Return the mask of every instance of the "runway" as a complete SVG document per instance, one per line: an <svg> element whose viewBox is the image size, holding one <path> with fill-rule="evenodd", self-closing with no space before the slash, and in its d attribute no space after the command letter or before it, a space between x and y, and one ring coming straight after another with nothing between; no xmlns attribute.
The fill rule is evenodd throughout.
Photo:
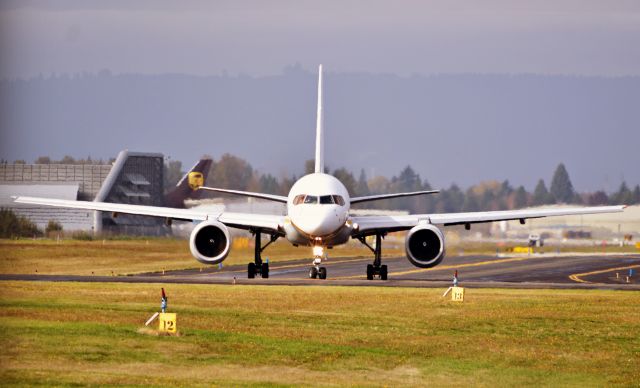
<svg viewBox="0 0 640 388"><path fill-rule="evenodd" d="M327 268L328 280L308 279L308 272L311 263L310 259L278 263L274 260L270 264L270 278L247 279L246 266L213 267L202 270L197 269L148 273L124 276L23 275L0 275L0 280L25 280L48 281L158 283L272 285L345 286L443 287L451 285L454 271L458 269L458 280L462 286L480 288L555 288L640 290L640 282L637 274L640 269L640 254L626 255L546 255L535 254L531 255L501 257L472 255L446 257L440 265L429 269L415 268L405 257L385 258L382 262L389 267L389 279L385 281L376 279L366 281L365 270L372 258L330 258L323 265ZM636 273L627 279L630 269Z"/></svg>

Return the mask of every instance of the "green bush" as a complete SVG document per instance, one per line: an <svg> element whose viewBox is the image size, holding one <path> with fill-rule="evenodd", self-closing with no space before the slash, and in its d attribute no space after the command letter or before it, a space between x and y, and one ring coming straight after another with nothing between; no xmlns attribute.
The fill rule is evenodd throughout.
<svg viewBox="0 0 640 388"><path fill-rule="evenodd" d="M49 221L45 229L45 234L49 235L50 233L55 232L61 232L63 229L62 225L58 222L54 220L49 220Z"/></svg>
<svg viewBox="0 0 640 388"><path fill-rule="evenodd" d="M36 236L37 237L42 236L42 231L38 229L36 225L28 219L22 216L18 216L12 211L8 209L0 208L0 238L32 237Z"/></svg>

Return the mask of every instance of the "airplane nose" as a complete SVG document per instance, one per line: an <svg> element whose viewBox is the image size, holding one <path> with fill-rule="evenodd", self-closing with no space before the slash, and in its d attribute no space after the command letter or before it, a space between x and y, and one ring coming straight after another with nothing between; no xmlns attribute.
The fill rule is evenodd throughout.
<svg viewBox="0 0 640 388"><path fill-rule="evenodd" d="M296 225L306 233L313 236L321 236L330 234L336 231L339 227L339 220L333 211L329 212L324 210L318 211L306 211L295 221Z"/></svg>

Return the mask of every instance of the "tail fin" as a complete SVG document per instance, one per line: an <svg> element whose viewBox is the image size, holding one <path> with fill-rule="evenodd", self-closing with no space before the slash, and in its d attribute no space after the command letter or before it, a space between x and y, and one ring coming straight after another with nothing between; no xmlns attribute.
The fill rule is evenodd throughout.
<svg viewBox="0 0 640 388"><path fill-rule="evenodd" d="M323 109L322 86L322 65L319 65L318 91L317 114L316 140L315 159L315 173L324 173L324 144L323 121Z"/></svg>
<svg viewBox="0 0 640 388"><path fill-rule="evenodd" d="M205 184L212 162L212 159L204 158L198 161L181 179L171 191L165 195L165 206L176 208L185 208L184 201L189 198L194 199L200 198L203 192L196 190Z"/></svg>

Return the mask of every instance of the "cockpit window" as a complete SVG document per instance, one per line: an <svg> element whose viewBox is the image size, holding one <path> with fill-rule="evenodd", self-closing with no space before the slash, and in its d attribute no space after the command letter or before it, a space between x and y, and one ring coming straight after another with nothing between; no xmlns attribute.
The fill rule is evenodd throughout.
<svg viewBox="0 0 640 388"><path fill-rule="evenodd" d="M345 204L345 202L342 196L338 195L332 195L334 203L339 204L337 205L344 206Z"/></svg>
<svg viewBox="0 0 640 388"><path fill-rule="evenodd" d="M323 196L320 196L320 204L335 204L334 199L332 195L327 195Z"/></svg>
<svg viewBox="0 0 640 388"><path fill-rule="evenodd" d="M294 205L298 205L304 202L305 196L304 194L300 194L302 195L298 195L294 198L293 203Z"/></svg>
<svg viewBox="0 0 640 388"><path fill-rule="evenodd" d="M304 203L307 204L317 204L318 202L318 198L317 196L307 195L306 196L304 200Z"/></svg>
<svg viewBox="0 0 640 388"><path fill-rule="evenodd" d="M342 196L338 195L330 195L318 196L301 194L294 197L293 201L293 205L306 204L337 204L344 207L345 202Z"/></svg>

